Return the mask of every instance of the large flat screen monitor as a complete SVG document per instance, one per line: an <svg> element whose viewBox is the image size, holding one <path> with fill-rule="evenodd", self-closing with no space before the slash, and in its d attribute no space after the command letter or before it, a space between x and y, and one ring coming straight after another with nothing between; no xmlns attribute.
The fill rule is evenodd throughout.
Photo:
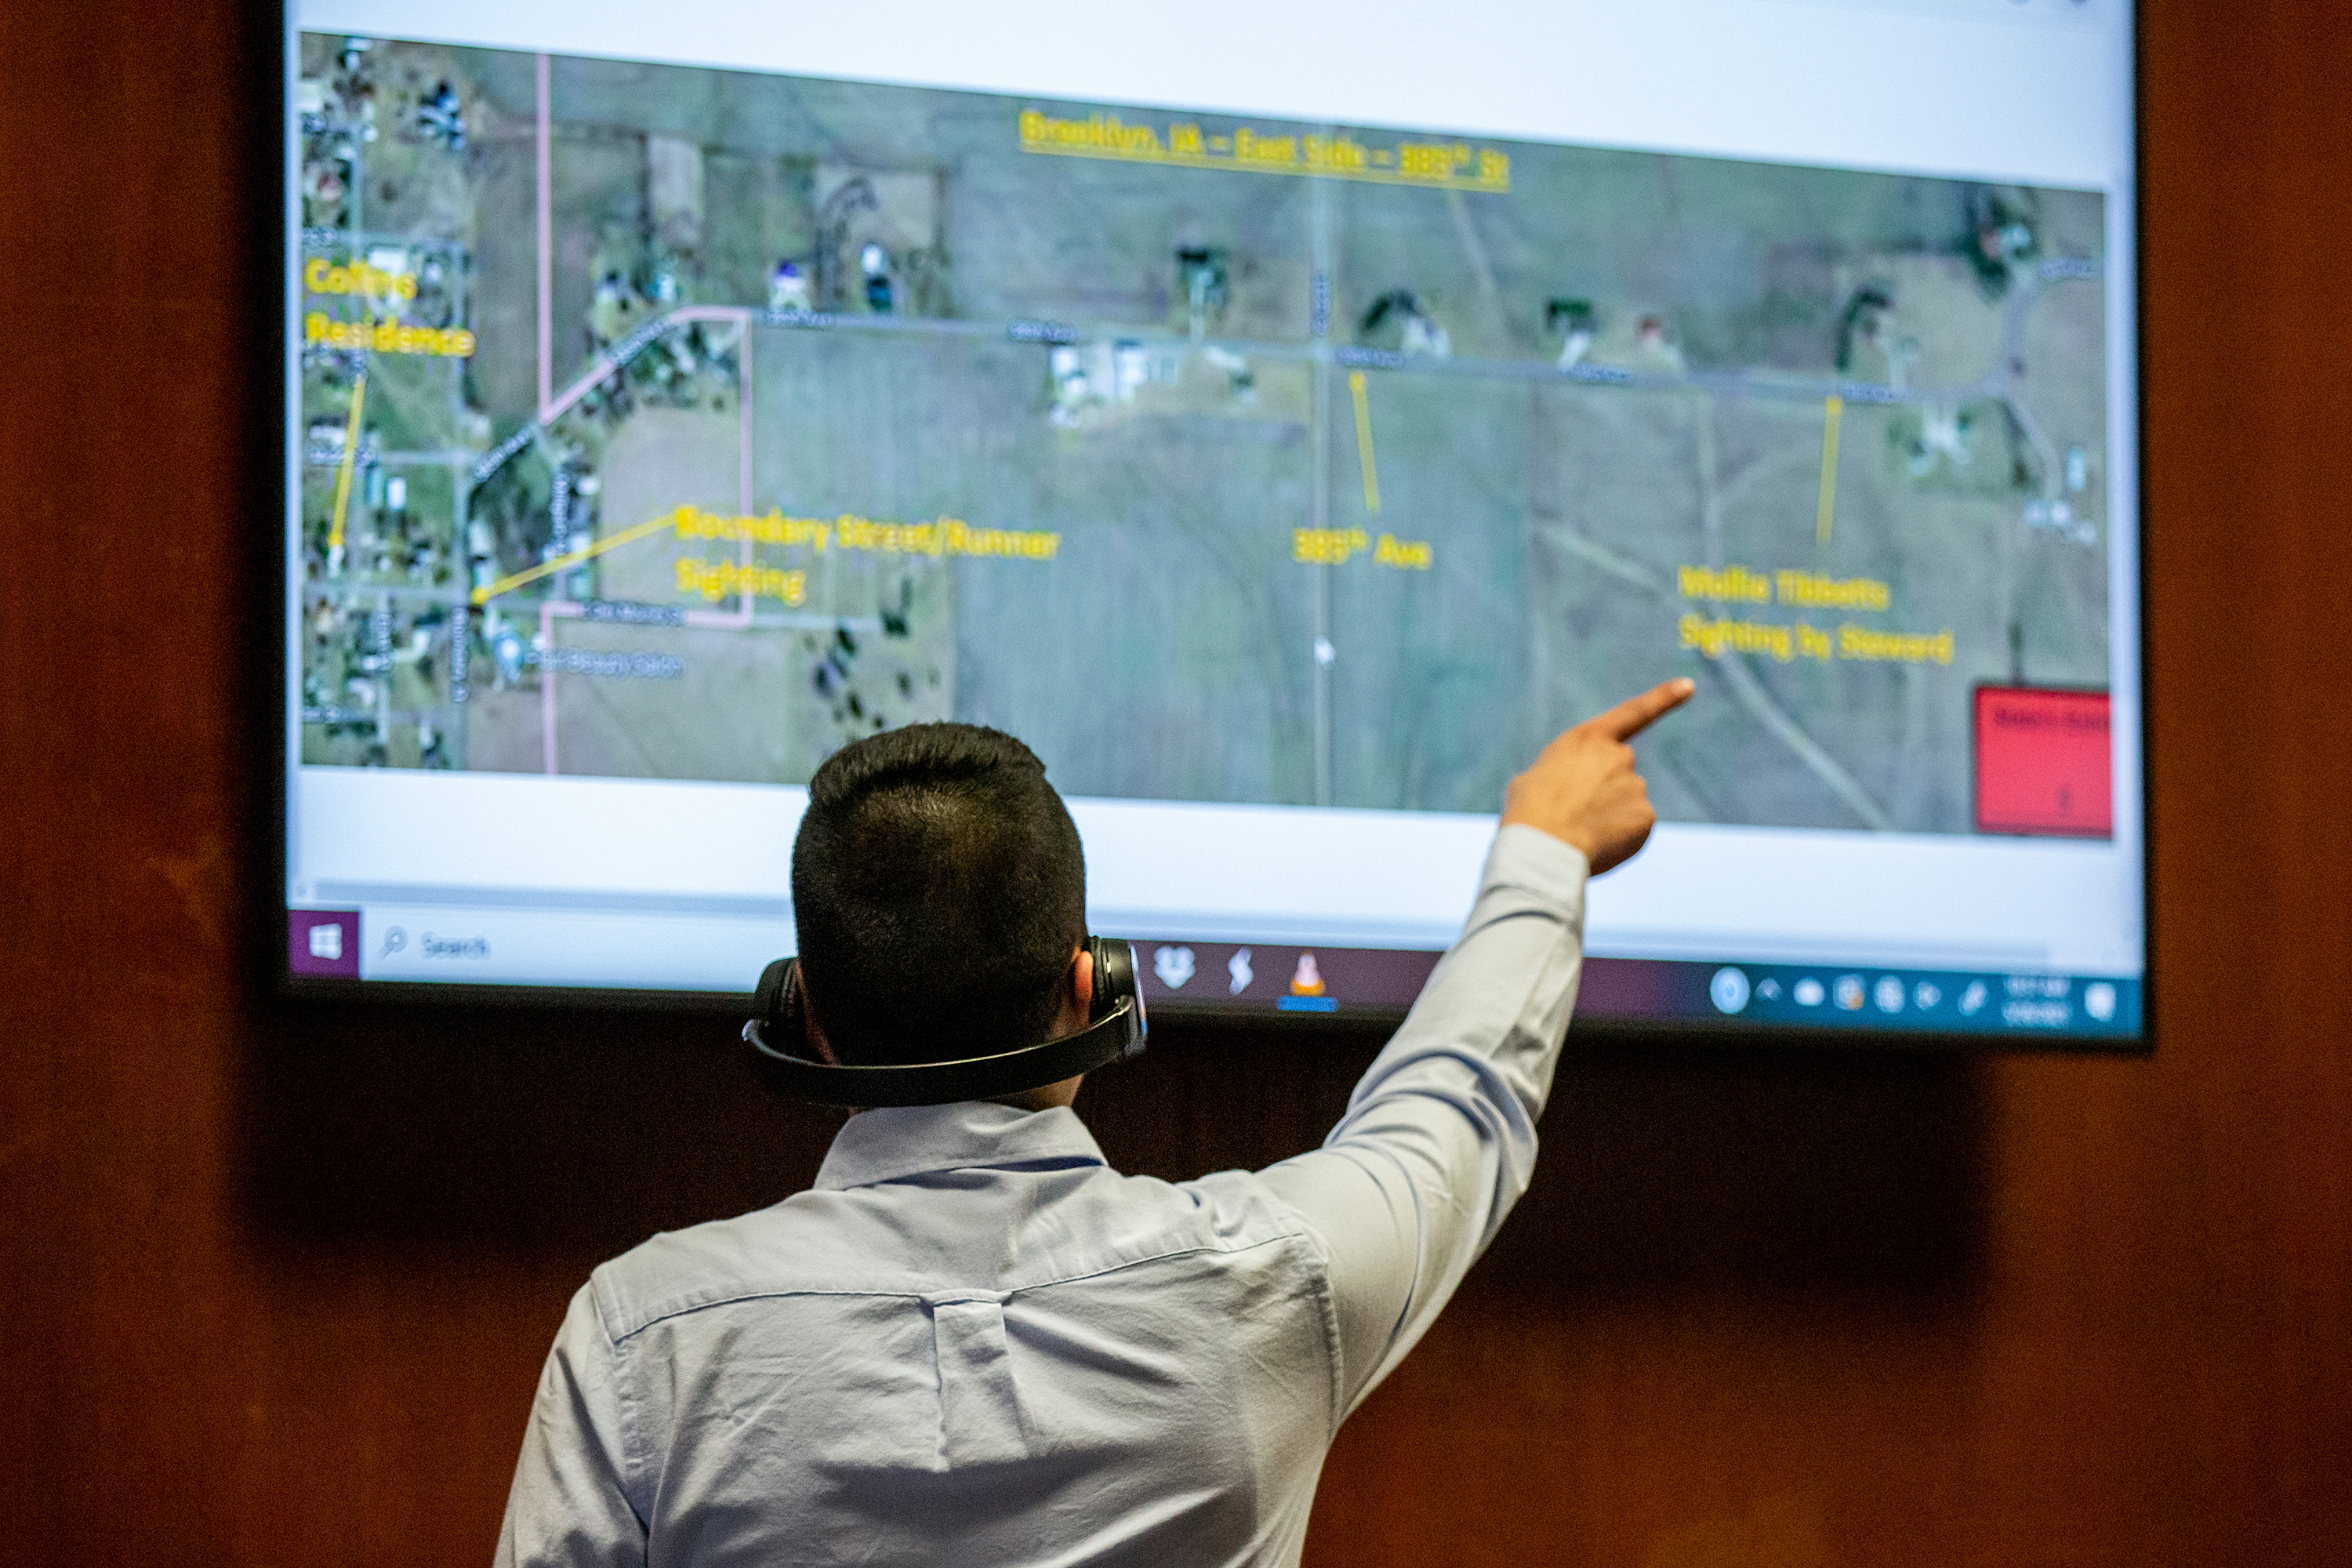
<svg viewBox="0 0 2352 1568"><path fill-rule="evenodd" d="M1582 1017L1616 1024L2132 1044L2144 1037L2133 20L2123 0L1484 0L1443 8L903 4L890 7L301 0L285 18L285 891L289 981L369 994L423 985L724 997L793 945L788 855L810 773L842 744L891 725L954 718L1010 730L1039 752L1082 827L1095 929L1139 942L1151 1005L1339 1016L1404 1005L1465 912L1505 781L1556 730L1664 677L1689 673L1699 692L1642 746L1662 824L1645 855L1591 889Z"/></svg>

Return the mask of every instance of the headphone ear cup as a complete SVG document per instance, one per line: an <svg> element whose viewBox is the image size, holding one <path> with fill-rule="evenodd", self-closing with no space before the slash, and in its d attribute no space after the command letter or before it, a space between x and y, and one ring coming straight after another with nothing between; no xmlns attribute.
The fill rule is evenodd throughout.
<svg viewBox="0 0 2352 1568"><path fill-rule="evenodd" d="M754 1015L761 1022L764 1030L773 1036L778 1030L786 1009L788 994L796 990L797 959L788 958L773 961L763 970L754 994Z"/></svg>
<svg viewBox="0 0 2352 1568"><path fill-rule="evenodd" d="M754 1069L767 1091L781 1098L796 1100L800 1097L771 1050L796 1056L801 1049L798 1028L789 1020L797 1011L797 959L789 958L773 961L764 968L754 992L752 1024L745 1026L745 1039L753 1045ZM764 1037L765 1046L751 1036L754 1024Z"/></svg>
<svg viewBox="0 0 2352 1568"><path fill-rule="evenodd" d="M1132 947L1127 940L1095 936L1087 939L1093 963L1093 993L1090 1006L1090 1022L1098 1022L1111 1015L1122 1002L1131 1000L1140 1005L1140 995Z"/></svg>
<svg viewBox="0 0 2352 1568"><path fill-rule="evenodd" d="M1131 1057L1142 1051L1148 1033L1148 1019L1133 944L1125 939L1099 939L1099 971L1104 978L1097 992L1097 1019L1110 1016L1124 1005L1132 1010L1123 1055Z"/></svg>

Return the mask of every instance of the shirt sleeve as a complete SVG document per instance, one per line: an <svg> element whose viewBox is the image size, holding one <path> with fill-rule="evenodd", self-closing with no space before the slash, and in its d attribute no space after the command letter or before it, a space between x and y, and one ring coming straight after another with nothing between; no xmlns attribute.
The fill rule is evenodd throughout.
<svg viewBox="0 0 2352 1568"><path fill-rule="evenodd" d="M566 1568L642 1568L647 1560L647 1530L625 1490L625 1446L614 1346L594 1302L593 1283L577 1291L542 1372L505 1514L496 1557L498 1568L564 1564Z"/></svg>
<svg viewBox="0 0 2352 1568"><path fill-rule="evenodd" d="M1342 1419L1419 1341L1528 1184L1537 1148L1535 1125L1547 1098L1580 978L1586 859L1580 850L1536 828L1514 824L1497 833L1465 931L1439 963L1405 1022L1355 1089L1347 1113L1318 1150L1269 1167L1261 1177L1320 1240L1328 1263L1340 1340Z"/></svg>

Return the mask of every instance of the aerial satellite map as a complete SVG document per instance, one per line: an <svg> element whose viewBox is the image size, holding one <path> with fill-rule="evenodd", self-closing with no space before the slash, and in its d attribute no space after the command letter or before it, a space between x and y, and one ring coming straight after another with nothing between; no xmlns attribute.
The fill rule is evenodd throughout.
<svg viewBox="0 0 2352 1568"><path fill-rule="evenodd" d="M298 82L300 753L308 763L797 784L848 740L909 721L967 719L1021 735L1067 795L1483 812L1549 733L1658 679L1694 674L1699 697L1644 752L1661 816L1683 821L1957 833L1972 831L1972 694L1980 687L2104 689L2109 663L2105 204L2098 193L620 61L306 34Z"/></svg>

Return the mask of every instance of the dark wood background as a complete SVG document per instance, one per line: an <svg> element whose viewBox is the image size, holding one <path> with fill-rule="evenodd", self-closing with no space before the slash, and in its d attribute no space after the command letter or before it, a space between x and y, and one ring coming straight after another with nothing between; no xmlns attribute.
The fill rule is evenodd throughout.
<svg viewBox="0 0 2352 1568"><path fill-rule="evenodd" d="M1318 1563L2317 1563L2352 1561L2352 639L2350 205L2352 22L2334 0L2245 5L2155 0L2146 19L2147 355L2158 1051L2148 1060L1571 1047L1534 1193L1437 1331L1343 1433L1327 1469L1308 1550ZM830 1126L761 1100L721 1028L644 1016L289 1006L256 984L255 931L268 930L276 507L268 408L273 192L249 126L268 116L269 13L217 0L110 4L0 11L0 1490L8 1559L30 1563L394 1564L482 1561L490 1550L536 1370L568 1296L593 1264L654 1230L772 1201L809 1177ZM1105 1077L1083 1107L1117 1160L1169 1175L1272 1158L1320 1136L1374 1042L1183 1037L1172 1028L1143 1064Z"/></svg>

